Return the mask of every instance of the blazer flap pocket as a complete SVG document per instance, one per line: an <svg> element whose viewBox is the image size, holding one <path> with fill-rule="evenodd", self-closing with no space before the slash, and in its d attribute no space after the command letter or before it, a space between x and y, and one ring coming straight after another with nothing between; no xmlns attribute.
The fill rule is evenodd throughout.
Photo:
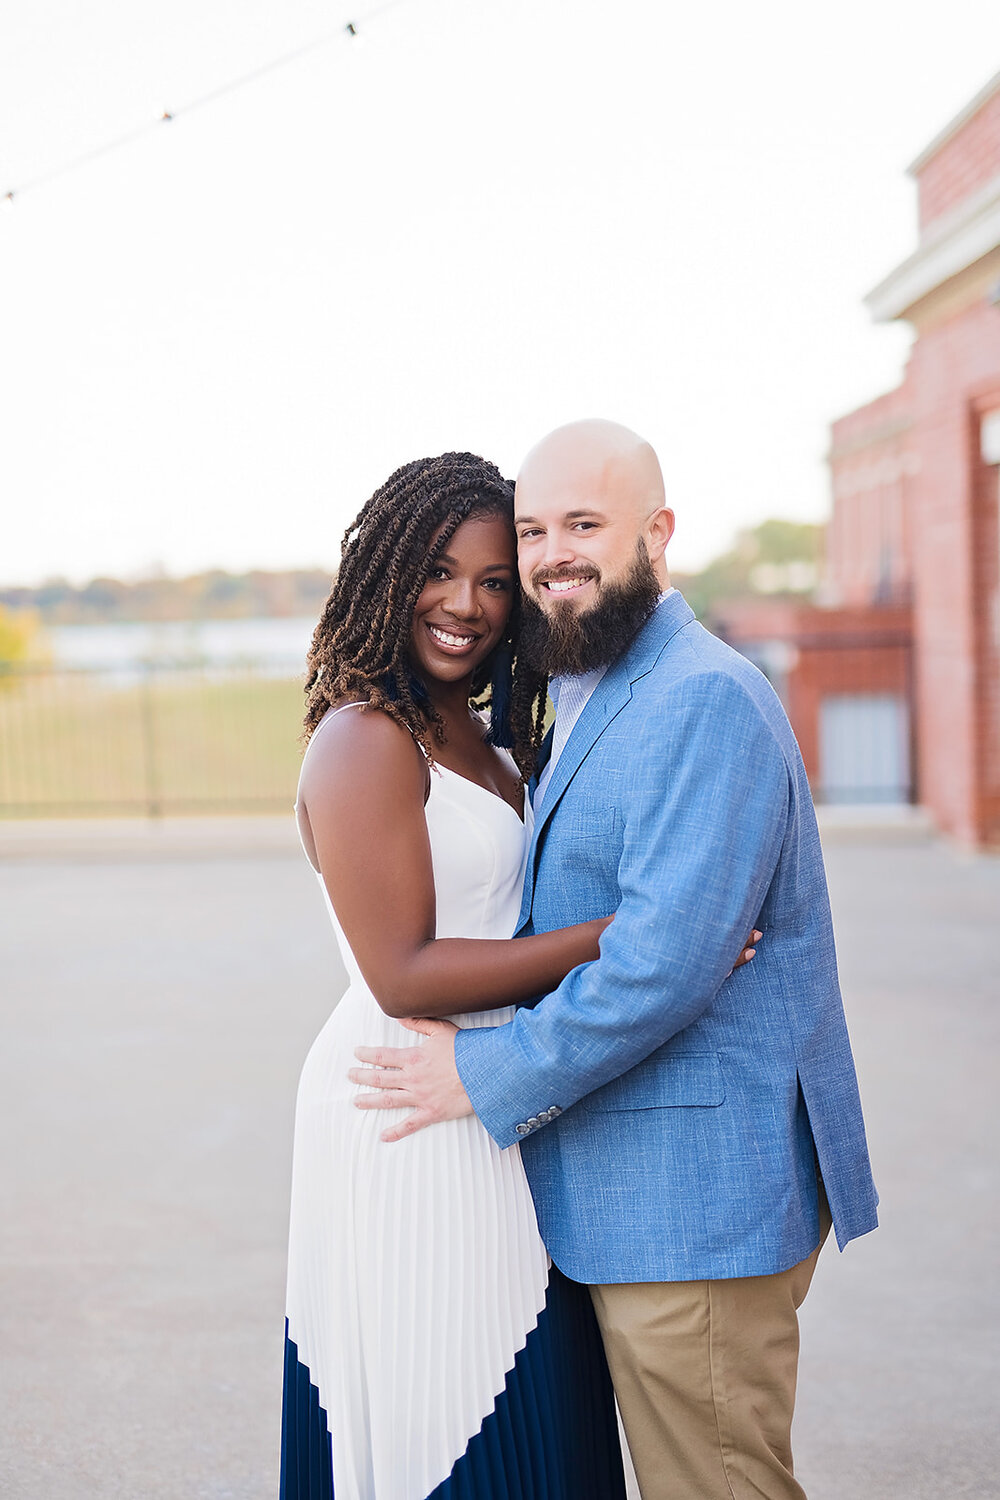
<svg viewBox="0 0 1000 1500"><path fill-rule="evenodd" d="M560 846L571 845L595 844L610 845L620 841L622 822L616 809L603 809L599 815L589 815L583 820L578 821L571 827L559 828L559 838Z"/></svg>
<svg viewBox="0 0 1000 1500"><path fill-rule="evenodd" d="M693 1106L714 1107L724 1103L725 1089L721 1060L718 1053L693 1053L655 1054L580 1102L595 1111L614 1111Z"/></svg>

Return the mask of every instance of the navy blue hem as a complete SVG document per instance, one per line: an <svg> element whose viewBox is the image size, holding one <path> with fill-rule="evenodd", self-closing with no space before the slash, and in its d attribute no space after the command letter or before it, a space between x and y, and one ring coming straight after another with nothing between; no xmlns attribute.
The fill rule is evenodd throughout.
<svg viewBox="0 0 1000 1500"><path fill-rule="evenodd" d="M546 1305L516 1360L493 1410L443 1483L436 1488L427 1500L625 1500L625 1486L612 1385L588 1288L569 1280L553 1265L550 1275Z"/></svg>
<svg viewBox="0 0 1000 1500"><path fill-rule="evenodd" d="M285 1351L279 1500L333 1500L332 1453L326 1413L320 1404L318 1388L311 1382L309 1368L299 1360L297 1345L288 1338L288 1323L285 1319Z"/></svg>
<svg viewBox="0 0 1000 1500"><path fill-rule="evenodd" d="M588 1288L569 1280L553 1265L544 1309L516 1359L495 1405L447 1477L426 1500L625 1500L625 1486L612 1387ZM286 1321L286 1342L280 1500L333 1500L331 1440L319 1393L288 1334Z"/></svg>

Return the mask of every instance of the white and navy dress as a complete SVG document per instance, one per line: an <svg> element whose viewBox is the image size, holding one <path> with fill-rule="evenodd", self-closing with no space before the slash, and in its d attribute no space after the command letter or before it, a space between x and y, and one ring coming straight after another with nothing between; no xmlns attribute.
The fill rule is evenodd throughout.
<svg viewBox="0 0 1000 1500"><path fill-rule="evenodd" d="M562 1277L545 1254L518 1148L500 1149L475 1117L437 1124L391 1146L378 1139L397 1112L356 1110L352 1102L361 1090L346 1077L357 1045L413 1046L417 1038L383 1012L366 986L327 897L327 906L351 983L306 1058L297 1098L291 1207L280 1500L625 1500L612 1390L587 1290ZM435 767L426 807L440 937L508 938L515 929L528 831L510 804L445 767ZM514 1013L508 1009L454 1017L459 1026L500 1025Z"/></svg>

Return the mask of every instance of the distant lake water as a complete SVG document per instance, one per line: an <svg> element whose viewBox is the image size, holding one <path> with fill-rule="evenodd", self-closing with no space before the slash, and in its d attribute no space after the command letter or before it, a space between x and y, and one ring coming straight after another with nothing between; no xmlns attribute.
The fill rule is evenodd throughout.
<svg viewBox="0 0 1000 1500"><path fill-rule="evenodd" d="M305 670L305 659L317 619L308 617L156 622L138 622L53 626L44 631L57 666L128 670L150 661L162 664L222 666L251 666L267 674L294 675Z"/></svg>

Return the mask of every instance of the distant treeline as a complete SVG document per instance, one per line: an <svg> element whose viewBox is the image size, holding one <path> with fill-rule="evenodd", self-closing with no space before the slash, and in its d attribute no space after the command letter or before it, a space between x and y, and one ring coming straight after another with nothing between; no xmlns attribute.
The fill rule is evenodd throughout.
<svg viewBox="0 0 1000 1500"><path fill-rule="evenodd" d="M130 582L101 576L80 587L58 578L35 588L0 588L0 608L34 614L45 624L59 624L307 616L317 616L329 593L331 574L317 568L275 572L260 570L236 574L217 569L183 578L156 577ZM759 594L807 597L819 581L824 529L820 524L771 519L739 533L733 544L696 574L672 575L700 618L710 618L713 604Z"/></svg>
<svg viewBox="0 0 1000 1500"><path fill-rule="evenodd" d="M59 578L33 588L20 587L0 588L0 605L10 610L34 612L47 625L120 622L308 616L317 616L329 593L332 576L323 569L272 572L259 570L239 574L216 570L181 578L156 577L129 582L101 576L80 587Z"/></svg>

